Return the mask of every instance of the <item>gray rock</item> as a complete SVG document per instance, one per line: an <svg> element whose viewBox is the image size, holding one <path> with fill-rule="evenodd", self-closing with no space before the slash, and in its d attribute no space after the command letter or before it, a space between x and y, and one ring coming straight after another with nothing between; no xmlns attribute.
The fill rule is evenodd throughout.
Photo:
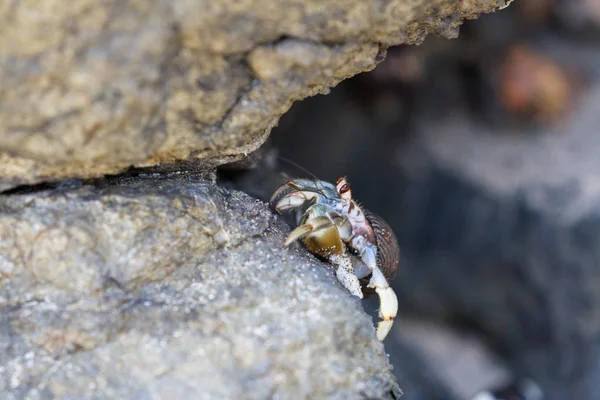
<svg viewBox="0 0 600 400"><path fill-rule="evenodd" d="M397 346L387 347L391 354L391 359L394 360L394 353L406 351L403 348L408 348L417 356L421 358L426 366L423 370L430 374L428 390L432 386L430 382L440 382L439 386L446 388L446 392L443 397L435 397L446 399L472 399L473 395L481 391L500 386L504 386L511 382L512 376L505 366L495 357L478 337L459 332L446 326L404 318L398 320L397 328L392 333L398 341ZM412 395L409 381L405 383L401 375L398 379L405 393ZM428 397L419 397L425 399L434 397L430 393Z"/></svg>
<svg viewBox="0 0 600 400"><path fill-rule="evenodd" d="M328 265L320 262L297 245L285 250L281 245L289 228L262 202L212 183L210 176L191 173L172 173L103 180L88 184L75 183L32 192L20 191L0 197L0 399L88 399L92 398L135 399L198 399L397 398L401 395L382 345L376 338L372 321L359 304L337 281Z"/></svg>
<svg viewBox="0 0 600 400"><path fill-rule="evenodd" d="M317 0L220 0L157 0L149 2L81 0L74 4L56 0L6 1L0 6L0 82L0 191L14 186L72 177L91 177L120 172L130 165L145 166L189 159L208 167L241 158L262 144L281 115L297 100L327 91L343 79L372 68L384 58L387 46L405 43L420 43L428 32L454 38L461 21L504 6L511 0L475 0L458 2L453 0L347 0L342 2Z"/></svg>
<svg viewBox="0 0 600 400"><path fill-rule="evenodd" d="M600 139L596 132L599 124L600 86L596 84L588 88L585 98L568 121L551 131L514 133L488 131L456 114L436 123L421 121L419 132L405 145L398 156L401 174L395 178L393 206L396 211L391 220L404 250L404 262L394 286L398 294L403 311L438 320L457 322L483 333L516 372L535 379L543 388L548 399L599 399L600 320L600 187L598 178Z"/></svg>

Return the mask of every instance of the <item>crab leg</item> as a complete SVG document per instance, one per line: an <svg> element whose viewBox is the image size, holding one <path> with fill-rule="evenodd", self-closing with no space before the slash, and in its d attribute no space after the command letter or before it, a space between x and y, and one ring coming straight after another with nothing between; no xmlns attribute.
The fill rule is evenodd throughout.
<svg viewBox="0 0 600 400"><path fill-rule="evenodd" d="M379 322L377 329L377 338L381 341L383 341L391 329L397 313L398 305L397 297L378 267L377 266L373 269L373 273L370 281L367 287L374 288L378 294L380 299L380 308L379 317L383 320Z"/></svg>
<svg viewBox="0 0 600 400"><path fill-rule="evenodd" d="M383 320L379 322L377 329L377 336L379 340L383 340L392 328L393 321L397 314L398 305L397 298L394 291L392 290L383 274L377 265L377 259L376 255L377 250L376 246L368 242L362 236L355 236L352 240L352 245L361 249L360 254L361 259L372 272L372 276L367 286L375 289L380 299L380 308L379 317Z"/></svg>
<svg viewBox="0 0 600 400"><path fill-rule="evenodd" d="M301 206L307 201L317 198L320 194L316 192L306 191L296 191L291 193L284 196L279 200L275 206L276 210L280 212L283 211Z"/></svg>
<svg viewBox="0 0 600 400"><path fill-rule="evenodd" d="M272 204L279 199L283 201L282 196L293 196L297 193L302 192L300 196L306 200L313 199L318 197L320 200L336 198L337 194L335 186L327 182L319 181L315 181L304 179L297 179L286 183L277 188L271 197L270 202ZM278 211L281 211L288 208L278 208ZM289 200L293 202L295 200ZM298 205L294 205L296 208Z"/></svg>
<svg viewBox="0 0 600 400"><path fill-rule="evenodd" d="M345 254L333 254L329 257L329 261L336 267L336 277L350 293L362 299L363 295L359 280L355 274L351 258Z"/></svg>

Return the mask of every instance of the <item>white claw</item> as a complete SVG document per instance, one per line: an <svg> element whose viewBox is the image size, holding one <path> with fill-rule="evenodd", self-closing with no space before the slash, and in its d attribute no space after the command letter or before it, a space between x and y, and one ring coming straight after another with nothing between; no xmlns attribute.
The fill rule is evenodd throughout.
<svg viewBox="0 0 600 400"><path fill-rule="evenodd" d="M379 295L381 301L380 308L380 314L381 318L386 320L395 318L397 314L398 304L397 298L393 290L389 287L384 289L378 288L377 287L376 291Z"/></svg>
<svg viewBox="0 0 600 400"><path fill-rule="evenodd" d="M380 318L383 320L379 322L377 330L377 336L380 341L383 341L391 329L393 321L397 314L398 304L397 298L393 290L389 286L385 288L376 287L376 291L380 298Z"/></svg>
<svg viewBox="0 0 600 400"><path fill-rule="evenodd" d="M391 330L393 324L393 320L384 320L380 321L377 327L376 334L377 337L379 341L383 341Z"/></svg>

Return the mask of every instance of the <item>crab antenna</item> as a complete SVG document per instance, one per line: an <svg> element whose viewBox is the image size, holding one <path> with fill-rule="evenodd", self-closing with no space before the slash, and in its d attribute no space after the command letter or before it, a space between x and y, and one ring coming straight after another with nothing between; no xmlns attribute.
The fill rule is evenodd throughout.
<svg viewBox="0 0 600 400"><path fill-rule="evenodd" d="M293 166L306 173L316 180L316 182L320 180L312 173L307 169L303 167L299 164L295 162L290 159L280 155L277 155L277 158Z"/></svg>
<svg viewBox="0 0 600 400"><path fill-rule="evenodd" d="M290 159L285 157L278 154L276 158L287 163L304 172L313 178L317 184L318 185L320 181L320 179L315 175L307 169L303 167L299 164ZM322 186L321 190L316 191L327 198L330 198L321 191L324 189Z"/></svg>

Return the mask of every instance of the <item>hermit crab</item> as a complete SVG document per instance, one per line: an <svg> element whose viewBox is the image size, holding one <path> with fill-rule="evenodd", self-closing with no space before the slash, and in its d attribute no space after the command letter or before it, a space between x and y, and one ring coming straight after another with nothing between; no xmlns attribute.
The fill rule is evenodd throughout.
<svg viewBox="0 0 600 400"><path fill-rule="evenodd" d="M336 269L337 278L349 292L361 298L378 293L380 300L379 315L381 319L377 328L377 338L382 341L390 331L397 312L397 297L388 284L395 276L399 260L399 249L397 241L391 229L383 219L360 207L352 197L350 187L345 177L337 179L335 185L325 181L305 179L294 179L278 187L272 196L270 202L277 212L292 210L295 214L295 222L297 226L288 236L283 246L288 246L295 241L300 239L310 252L330 262Z"/></svg>

